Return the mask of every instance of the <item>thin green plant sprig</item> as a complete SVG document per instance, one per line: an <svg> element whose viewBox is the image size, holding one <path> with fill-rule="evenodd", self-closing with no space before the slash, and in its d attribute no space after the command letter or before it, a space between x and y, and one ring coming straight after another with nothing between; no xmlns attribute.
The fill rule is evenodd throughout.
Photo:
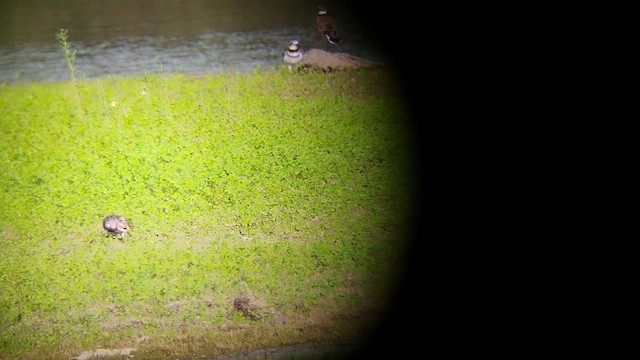
<svg viewBox="0 0 640 360"><path fill-rule="evenodd" d="M65 56L72 80L75 84L76 78L76 74L75 63L77 52L77 50L71 48L71 44L68 40L68 29L61 28L58 33L55 34L56 38L59 42L64 50Z"/></svg>
<svg viewBox="0 0 640 360"><path fill-rule="evenodd" d="M71 44L68 40L68 29L61 28L55 36L59 42L63 49L68 67L70 72L71 76L72 83L75 90L75 95L78 108L78 116L80 119L84 119L83 104L82 98L80 92L79 85L76 81L76 70L75 63L77 56L77 50L72 48Z"/></svg>

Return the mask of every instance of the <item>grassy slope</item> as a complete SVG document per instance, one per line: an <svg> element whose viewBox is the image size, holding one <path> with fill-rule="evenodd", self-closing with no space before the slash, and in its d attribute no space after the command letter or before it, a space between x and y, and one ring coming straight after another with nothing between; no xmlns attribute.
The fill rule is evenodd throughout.
<svg viewBox="0 0 640 360"><path fill-rule="evenodd" d="M134 347L157 354L217 354L255 347L318 340L352 340L372 321L392 288L396 269L401 268L405 211L409 201L407 152L402 103L392 90L389 74L382 70L325 74L296 74L274 71L194 77L152 75L57 84L0 86L0 248L0 358L68 357L89 349ZM123 242L105 236L100 219L113 212L128 217L134 233ZM233 307L236 298L244 298L249 309L244 313Z"/></svg>

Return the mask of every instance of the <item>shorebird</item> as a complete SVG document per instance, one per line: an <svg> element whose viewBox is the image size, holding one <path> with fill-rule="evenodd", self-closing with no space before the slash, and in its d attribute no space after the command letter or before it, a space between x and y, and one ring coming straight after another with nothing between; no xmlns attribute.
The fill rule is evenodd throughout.
<svg viewBox="0 0 640 360"><path fill-rule="evenodd" d="M302 51L299 47L299 41L293 39L284 54L283 59L285 63L286 63L288 67L290 72L292 72L293 68L300 64L302 61L304 56Z"/></svg>
<svg viewBox="0 0 640 360"><path fill-rule="evenodd" d="M318 14L316 21L316 28L319 33L328 40L329 43L336 45L340 42L338 35L337 28L336 24L332 17L329 16L326 7L320 6L317 8L319 9Z"/></svg>

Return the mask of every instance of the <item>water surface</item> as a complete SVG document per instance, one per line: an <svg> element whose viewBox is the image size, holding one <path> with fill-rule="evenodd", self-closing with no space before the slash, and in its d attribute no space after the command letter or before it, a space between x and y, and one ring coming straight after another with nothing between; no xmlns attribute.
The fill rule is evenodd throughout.
<svg viewBox="0 0 640 360"><path fill-rule="evenodd" d="M144 0L134 1L112 0L91 1L75 0L26 0L13 2L0 1L0 82L67 81L70 76L63 53L54 36L60 28L69 28L69 40L77 51L76 67L79 78L94 78L113 75L130 75L146 73L213 73L230 70L245 71L256 68L270 68L280 66L282 54L291 39L300 39L303 49L316 48L344 52L378 61L383 60L383 55L377 50L375 42L353 15L353 9L339 3L325 2L338 23L343 43L338 47L330 47L314 29L318 0Z"/></svg>

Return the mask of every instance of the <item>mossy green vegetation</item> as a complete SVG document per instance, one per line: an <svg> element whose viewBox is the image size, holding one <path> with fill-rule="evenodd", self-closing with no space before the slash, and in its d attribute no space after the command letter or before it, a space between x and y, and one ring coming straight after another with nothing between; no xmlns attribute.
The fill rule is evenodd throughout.
<svg viewBox="0 0 640 360"><path fill-rule="evenodd" d="M138 347L137 358L144 358L145 351L157 355L218 354L250 348L308 341L356 341L384 308L403 265L407 219L412 194L406 110L395 90L392 73L384 69L323 74L260 70L244 74L228 73L206 76L148 74L136 77L0 86L0 333L0 358L68 358L88 349ZM107 236L100 223L109 214L125 215L133 229L124 241Z"/></svg>

